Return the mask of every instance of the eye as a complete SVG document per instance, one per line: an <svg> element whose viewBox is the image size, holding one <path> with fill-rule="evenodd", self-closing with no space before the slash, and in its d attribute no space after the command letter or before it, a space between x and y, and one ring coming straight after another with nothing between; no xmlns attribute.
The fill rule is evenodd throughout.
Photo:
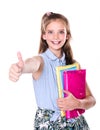
<svg viewBox="0 0 100 130"><path fill-rule="evenodd" d="M48 34L52 34L54 32L52 31L48 31Z"/></svg>
<svg viewBox="0 0 100 130"><path fill-rule="evenodd" d="M58 32L61 34L62 34L66 33L62 30Z"/></svg>

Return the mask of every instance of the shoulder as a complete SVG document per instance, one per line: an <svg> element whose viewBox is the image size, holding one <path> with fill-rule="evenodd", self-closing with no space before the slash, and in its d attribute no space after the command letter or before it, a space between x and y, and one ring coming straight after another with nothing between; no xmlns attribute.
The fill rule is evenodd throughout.
<svg viewBox="0 0 100 130"><path fill-rule="evenodd" d="M43 66L44 62L43 58L41 57L43 56L33 56L32 60L34 61L34 66L37 66L37 70L38 70Z"/></svg>
<svg viewBox="0 0 100 130"><path fill-rule="evenodd" d="M81 69L81 66L79 62L75 60L74 59L74 63L72 64L76 64L79 69Z"/></svg>

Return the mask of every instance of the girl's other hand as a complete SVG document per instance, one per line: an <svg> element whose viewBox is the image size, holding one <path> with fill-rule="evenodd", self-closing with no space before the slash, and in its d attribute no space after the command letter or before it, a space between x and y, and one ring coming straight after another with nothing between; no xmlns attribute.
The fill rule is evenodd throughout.
<svg viewBox="0 0 100 130"><path fill-rule="evenodd" d="M72 110L77 108L77 106L78 108L80 103L79 100L75 97L74 97L72 93L68 91L63 90L65 91L64 92L67 96L63 98L58 98L57 100L57 104L60 109L61 110L65 110L63 111L68 110Z"/></svg>

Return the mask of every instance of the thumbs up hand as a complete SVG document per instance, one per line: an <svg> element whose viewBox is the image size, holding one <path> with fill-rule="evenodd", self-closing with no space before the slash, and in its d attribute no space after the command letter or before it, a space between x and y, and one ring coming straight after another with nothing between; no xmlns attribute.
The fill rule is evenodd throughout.
<svg viewBox="0 0 100 130"><path fill-rule="evenodd" d="M12 64L9 70L9 79L15 82L18 80L22 73L24 66L24 62L22 58L22 56L20 52L17 53L18 61L18 62L14 64Z"/></svg>

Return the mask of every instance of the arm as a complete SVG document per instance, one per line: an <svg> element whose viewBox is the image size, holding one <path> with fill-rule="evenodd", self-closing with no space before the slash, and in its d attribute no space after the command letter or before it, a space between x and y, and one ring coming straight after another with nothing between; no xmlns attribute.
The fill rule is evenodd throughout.
<svg viewBox="0 0 100 130"><path fill-rule="evenodd" d="M96 104L96 101L90 89L89 88L88 84L86 82L86 98L82 99L77 99L73 94L68 91L63 90L65 91L63 92L67 94L67 97L63 98L59 98L57 101L58 107L62 110L66 110L81 109L85 109L86 110L92 107Z"/></svg>
<svg viewBox="0 0 100 130"><path fill-rule="evenodd" d="M39 56L34 56L36 57L29 58L25 60L24 65L22 72L23 73L32 73L33 74L37 72L43 63L42 58Z"/></svg>
<svg viewBox="0 0 100 130"><path fill-rule="evenodd" d="M71 93L67 92L68 95L69 95L69 100L71 102L71 105L70 107L72 111L73 109L85 109L86 110L90 109L92 107L96 104L96 99L94 97L91 91L89 88L88 84L86 83L86 98L83 99L77 99L77 98L75 98ZM66 93L66 92L65 92ZM72 108L71 108L72 107Z"/></svg>
<svg viewBox="0 0 100 130"><path fill-rule="evenodd" d="M94 106L96 102L96 101L89 88L87 84L86 82L86 98L82 99L78 99L74 96L73 95L73 94L68 91L63 90L65 91L63 92L67 94L67 97L63 98L58 98L57 102L58 106L61 110L66 110L81 109L85 109L86 110Z"/></svg>
<svg viewBox="0 0 100 130"><path fill-rule="evenodd" d="M86 110L92 107L96 104L96 101L92 93L89 88L88 84L86 82L86 98L81 100L79 100L79 108L82 109L80 108L85 109L86 109Z"/></svg>
<svg viewBox="0 0 100 130"><path fill-rule="evenodd" d="M42 70L40 69L43 63L43 61L41 57L37 56L30 58L28 58L28 59L24 61L22 57L21 53L19 53L17 54L18 60L18 62L14 64L12 64L9 70L9 79L15 82L16 82L23 73L32 73L34 76L34 73L39 72L37 71Z"/></svg>

